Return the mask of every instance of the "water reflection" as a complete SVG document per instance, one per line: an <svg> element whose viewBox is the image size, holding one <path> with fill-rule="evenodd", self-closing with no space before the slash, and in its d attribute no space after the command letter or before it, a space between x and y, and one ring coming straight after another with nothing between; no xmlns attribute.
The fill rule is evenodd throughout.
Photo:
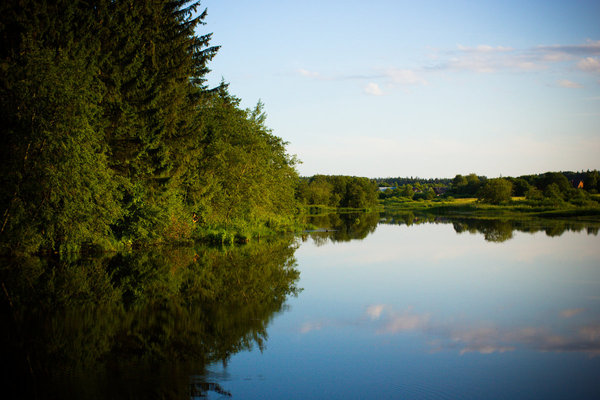
<svg viewBox="0 0 600 400"><path fill-rule="evenodd" d="M512 225L538 232L533 234L521 234L511 229L513 238L500 243L487 242L483 231L499 225L473 224L474 235L456 233L456 226L469 233L469 221L434 220L414 223L409 227L381 223L375 232L362 240L318 246L308 240L296 253L301 266L303 295L290 303L296 313L282 315L294 337L287 341L300 348L299 353L319 351L318 363L291 371L296 376L304 374L319 382L324 392L331 393L344 388L337 398L409 398L580 399L597 398L600 393L597 378L600 371L600 256L597 236L589 233L584 224L574 226L559 237L547 235L545 226L524 225L519 221Z"/></svg>
<svg viewBox="0 0 600 400"><path fill-rule="evenodd" d="M586 232L591 235L598 235L600 228L600 222L563 219L537 218L530 217L522 219L457 217L440 216L433 214L415 214L411 212L383 212L380 223L411 226L425 223L442 224L452 224L456 233L464 233L483 234L485 240L493 242L503 242L513 238L513 231L530 233L543 232L552 237L561 235L566 232Z"/></svg>
<svg viewBox="0 0 600 400"><path fill-rule="evenodd" d="M520 326L505 327L492 323L477 323L461 320L446 322L434 320L430 314L415 312L411 309L398 310L391 306L379 304L369 306L364 314L369 317L373 327L378 334L393 335L408 332L417 332L429 337L430 351L451 350L458 350L461 355L470 352L477 352L483 354L512 351L518 348L547 352L579 352L592 356L600 355L600 325L596 314L589 312L583 323L577 324L565 333L558 332L549 327L561 322L560 318L570 318L578 314L585 313L585 310L565 310L557 314L554 321L545 321L546 327Z"/></svg>
<svg viewBox="0 0 600 400"><path fill-rule="evenodd" d="M343 242L353 240L361 240L374 233L379 223L386 224L410 226L424 224L452 224L456 233L482 234L486 241L495 242L502 242L512 239L515 231L530 233L543 232L552 237L559 236L566 232L585 232L590 235L597 235L600 230L600 222L571 219L555 219L530 217L523 219L459 217L453 216L452 217L426 213L415 213L408 211L394 212L386 211L381 213L334 213L309 216L307 222L319 228L306 233L301 237L305 241L310 237L317 245L321 246L331 242Z"/></svg>
<svg viewBox="0 0 600 400"><path fill-rule="evenodd" d="M366 307L365 312L353 319L307 321L299 327L299 334L306 334L326 328L341 329L361 327L381 336L395 336L417 334L427 343L429 352L454 351L461 355L472 352L487 354L510 352L518 349L545 352L571 352L585 354L592 357L600 355L600 316L592 310L564 310L556 315L553 321L545 321L545 326L502 326L489 321L466 321L464 317L451 319L444 321L438 320L430 313L416 311L411 307L399 309L387 304L376 304ZM561 333L557 327L564 323L561 319L570 318L581 313L580 321L568 321L569 329Z"/></svg>
<svg viewBox="0 0 600 400"><path fill-rule="evenodd" d="M363 239L374 232L379 222L380 217L378 212L363 212L361 213L334 213L308 216L308 222L319 228L306 234L301 238L305 241L309 236L319 246L332 242L344 242L357 239L359 240Z"/></svg>
<svg viewBox="0 0 600 400"><path fill-rule="evenodd" d="M211 392L227 396L227 391L207 377L206 365L218 361L226 364L234 353L254 348L263 349L268 338L267 327L275 315L283 309L287 298L298 293L297 283L299 276L294 255L293 238L256 244L226 250L189 248L126 254L87 259L57 260L34 258L3 260L0 272L2 291L0 324L3 328L1 341L3 393L16 393L15 397L52 398L126 398L151 397L170 398L201 397Z"/></svg>

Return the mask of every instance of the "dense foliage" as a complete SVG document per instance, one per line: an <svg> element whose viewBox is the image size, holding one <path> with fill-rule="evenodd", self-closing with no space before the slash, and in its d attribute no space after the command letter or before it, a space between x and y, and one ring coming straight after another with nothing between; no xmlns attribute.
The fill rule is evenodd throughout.
<svg viewBox="0 0 600 400"><path fill-rule="evenodd" d="M495 204L499 204L503 202L511 200L512 188L512 184L509 180L501 178L497 178L486 181L478 192L478 199L484 202Z"/></svg>
<svg viewBox="0 0 600 400"><path fill-rule="evenodd" d="M417 178L399 178L379 179L378 181L382 186L378 197L386 203L407 202L413 200L425 200L457 198L477 198L483 203L497 204L510 201L514 197L524 197L531 206L535 204L550 207L579 206L598 206L592 195L599 193L599 174L596 170L585 172L548 172L541 174L489 179L472 173L465 176L458 174L452 179L433 179L425 180ZM390 187L390 182L397 185ZM404 182L401 186L398 182Z"/></svg>
<svg viewBox="0 0 600 400"><path fill-rule="evenodd" d="M319 205L333 207L356 208L371 208L377 206L377 186L374 181L363 177L340 176L316 175L310 178L301 180L297 190L297 196L300 202L307 205Z"/></svg>
<svg viewBox="0 0 600 400"><path fill-rule="evenodd" d="M69 251L92 245L110 248L137 244L188 240L212 229L255 230L265 228L278 229L292 221L296 212L294 194L297 178L294 159L286 153L285 144L266 128L261 104L254 110L243 110L224 84L211 91L206 85L207 65L219 48L209 44L211 35L195 35L207 12L196 13L199 2L160 0L101 0L87 1L59 0L55 2L7 1L0 3L0 157L3 161L0 167L0 244L3 252Z"/></svg>

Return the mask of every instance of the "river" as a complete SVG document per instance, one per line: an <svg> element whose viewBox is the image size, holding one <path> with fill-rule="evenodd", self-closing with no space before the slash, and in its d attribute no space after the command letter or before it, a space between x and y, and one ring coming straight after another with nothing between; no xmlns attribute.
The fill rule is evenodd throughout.
<svg viewBox="0 0 600 400"><path fill-rule="evenodd" d="M314 223L328 228L274 241L226 249L176 249L146 254L129 254L83 260L54 261L25 259L7 261L3 268L3 387L17 398L99 398L386 399L600 399L600 239L597 226L580 222L479 220L417 217L410 215L347 214L326 216Z"/></svg>

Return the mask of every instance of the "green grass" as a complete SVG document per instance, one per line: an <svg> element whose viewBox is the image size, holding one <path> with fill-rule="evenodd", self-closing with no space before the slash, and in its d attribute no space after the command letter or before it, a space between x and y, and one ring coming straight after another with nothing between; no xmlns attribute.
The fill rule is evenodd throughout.
<svg viewBox="0 0 600 400"><path fill-rule="evenodd" d="M528 216L550 218L570 218L600 221L600 205L593 205L577 206L566 202L556 205L540 202L531 202L521 197L515 197L509 203L495 205L478 202L476 198L466 198L447 200L434 199L421 201L388 199L382 203L386 211L407 211L440 215L457 216L471 216L481 218L523 218Z"/></svg>

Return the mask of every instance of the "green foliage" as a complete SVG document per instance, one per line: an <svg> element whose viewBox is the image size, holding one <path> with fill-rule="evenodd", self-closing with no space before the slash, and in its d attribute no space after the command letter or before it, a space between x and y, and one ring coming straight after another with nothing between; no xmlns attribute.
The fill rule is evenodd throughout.
<svg viewBox="0 0 600 400"><path fill-rule="evenodd" d="M449 193L457 197L475 197L480 189L486 181L486 177L480 177L473 173L471 173L465 177L459 174L455 176L452 182Z"/></svg>
<svg viewBox="0 0 600 400"><path fill-rule="evenodd" d="M96 76L96 65L86 60L94 54L82 44L65 43L65 47L54 49L45 47L42 38L36 39L35 32L26 32L19 46L20 53L6 55L11 62L4 58L1 79L2 124L1 169L2 190L1 203L3 215L1 236L3 246L14 251L34 251L40 248L60 251L75 250L87 242L107 243L110 222L120 214L112 171L107 166L106 146L98 129L101 111L97 104L103 93ZM67 20L77 10L67 6ZM59 15L53 15L49 23L58 23ZM84 36L80 39L85 42L90 37Z"/></svg>
<svg viewBox="0 0 600 400"><path fill-rule="evenodd" d="M528 180L526 180L522 178L518 178L516 179L512 179L513 189L513 195L519 197L525 196L528 191L529 191L531 187L527 181Z"/></svg>
<svg viewBox="0 0 600 400"><path fill-rule="evenodd" d="M525 194L526 199L535 201L544 199L543 198L543 194L540 190L535 187L529 187L529 188Z"/></svg>
<svg viewBox="0 0 600 400"><path fill-rule="evenodd" d="M483 187L481 189L478 194L478 199L484 202L494 204L499 204L503 202L510 201L512 192L512 184L508 179L499 178L487 180Z"/></svg>
<svg viewBox="0 0 600 400"><path fill-rule="evenodd" d="M566 177L566 176L559 172L548 172L541 175L536 179L535 184L539 189L545 192L550 185L555 185L550 191L551 195L562 193L568 193L572 188L572 186Z"/></svg>
<svg viewBox="0 0 600 400"><path fill-rule="evenodd" d="M413 198L415 193L414 194L413 188L411 185L407 184L405 185L404 185L400 193L400 196L410 199L412 199Z"/></svg>
<svg viewBox="0 0 600 400"><path fill-rule="evenodd" d="M300 202L307 205L322 205L332 207L357 208L372 208L377 206L378 193L378 189L375 182L367 178L361 177L339 176L316 175L305 181L301 181L297 192L297 196Z"/></svg>
<svg viewBox="0 0 600 400"><path fill-rule="evenodd" d="M211 224L237 224L241 222L253 226L257 226L268 221L278 221L283 224L291 222L296 212L295 191L298 178L294 168L296 160L285 152L285 144L281 139L273 135L264 123L266 117L260 102L254 110L243 110L239 108L239 100L227 92L226 88L222 88L207 100L202 109L203 121L201 140L198 158L191 163L189 175L184 177L187 201L204 222Z"/></svg>
<svg viewBox="0 0 600 400"><path fill-rule="evenodd" d="M592 170L594 171L587 171L585 175L584 181L584 189L591 193L598 193L600 190L600 175L598 171L596 170Z"/></svg>
<svg viewBox="0 0 600 400"><path fill-rule="evenodd" d="M0 201L0 248L2 252L52 251L66 253L96 244L106 249L166 242L186 242L207 225L269 227L276 231L294 223L297 212L295 192L298 179L294 168L296 160L285 152L285 143L267 129L261 103L253 110L240 110L238 99L228 93L225 84L213 91L204 86L208 63L219 49L209 45L211 35L195 35L207 12L196 13L199 2L158 0L73 2L64 0L47 4L35 2L3 2L0 6L0 82L1 130Z"/></svg>
<svg viewBox="0 0 600 400"><path fill-rule="evenodd" d="M414 194L413 199L418 200L432 200L437 196L432 188L428 188L424 191L422 191Z"/></svg>

